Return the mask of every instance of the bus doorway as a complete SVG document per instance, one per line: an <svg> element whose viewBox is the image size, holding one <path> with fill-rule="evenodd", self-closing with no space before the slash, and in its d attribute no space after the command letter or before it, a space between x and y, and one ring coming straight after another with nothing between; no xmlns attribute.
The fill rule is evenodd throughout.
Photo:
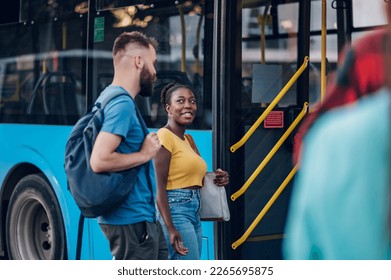
<svg viewBox="0 0 391 280"><path fill-rule="evenodd" d="M309 102L314 105L319 99L319 66L309 62L309 49L310 39L309 32L310 4L305 1L287 3L293 1L239 1L235 3L223 0L219 22L226 36L222 36L221 50L216 50L219 56L216 72L220 75L214 88L219 93L213 108L218 120L217 129L214 137L217 153L217 160L229 167L231 181L229 190L231 213L231 223L219 225L220 259L282 259L281 244L284 237L284 228L291 189L292 179L296 170L292 163L292 137L297 125L307 112Z"/></svg>

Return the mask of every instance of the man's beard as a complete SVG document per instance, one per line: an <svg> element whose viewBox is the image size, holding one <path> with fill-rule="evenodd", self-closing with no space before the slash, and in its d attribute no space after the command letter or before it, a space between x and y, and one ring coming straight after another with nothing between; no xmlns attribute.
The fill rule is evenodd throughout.
<svg viewBox="0 0 391 280"><path fill-rule="evenodd" d="M145 66L144 66L141 72L140 77L140 90L139 95L143 97L148 97L152 96L153 92L153 86L154 78L150 72L149 72Z"/></svg>

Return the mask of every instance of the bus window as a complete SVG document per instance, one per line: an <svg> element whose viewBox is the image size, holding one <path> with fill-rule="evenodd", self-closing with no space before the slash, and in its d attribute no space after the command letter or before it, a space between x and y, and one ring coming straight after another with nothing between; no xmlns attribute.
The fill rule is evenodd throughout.
<svg viewBox="0 0 391 280"><path fill-rule="evenodd" d="M289 3L277 5L266 5L260 1L258 8L254 3L242 9L243 24L242 29L243 34L242 49L243 104L247 104L248 108L262 106L271 102L292 77L300 66L297 62L298 47L297 43L299 11L299 3ZM320 86L321 36L317 35L321 33L321 22L318 17L312 16L310 20L310 30L313 34L310 41L309 65L310 81L309 101L312 106L320 101ZM327 38L327 58L331 66L336 64L337 58L337 37L331 33ZM277 105L281 106L296 106L296 83L289 90ZM336 30L336 10L331 5L327 5L327 30ZM321 12L321 1L311 1L311 10ZM270 75L271 79L266 79L264 75Z"/></svg>
<svg viewBox="0 0 391 280"><path fill-rule="evenodd" d="M70 1L31 1L23 0L21 10L22 18L30 18L28 22L4 25L0 25L0 35L2 39L0 45L0 118L1 122L52 124L73 124L85 111L86 106L85 99L85 94L82 89L82 84L84 64L86 54L83 48L86 35L83 31L87 18L83 13L69 6ZM39 13L35 14L35 9L41 10L50 15L41 17Z"/></svg>
<svg viewBox="0 0 391 280"><path fill-rule="evenodd" d="M134 0L130 1L124 0L98 0L97 3L97 10L100 11L126 7L133 5L146 4L147 1L139 0Z"/></svg>
<svg viewBox="0 0 391 280"><path fill-rule="evenodd" d="M384 11L384 5L385 5L383 1L373 1L359 0L355 0L353 7L353 26L357 28L362 27L372 27L381 25L385 25L387 22L386 15ZM376 14L378 16L372 16Z"/></svg>
<svg viewBox="0 0 391 280"><path fill-rule="evenodd" d="M253 108L265 106L265 104L271 103L280 91L294 74L297 68L297 41L296 37L298 28L298 4L296 3L274 6L264 5L260 0L258 6L252 5L243 8L242 12L243 26L242 53L242 74L244 89L242 96L243 109L247 111ZM295 85L294 85L280 101L278 105L283 106L295 105L296 101Z"/></svg>
<svg viewBox="0 0 391 280"><path fill-rule="evenodd" d="M165 84L174 81L190 85L195 88L198 108L197 117L191 128L211 128L210 118L211 94L203 88L204 81L203 72L204 51L211 53L211 50L205 50L201 45L204 41L204 32L205 20L204 16L205 8L204 1L178 1L178 6L174 2L164 1L154 1L153 5L128 5L133 3L137 4L140 1L98 1L98 12L95 16L94 23L94 51L111 53L113 41L121 32L137 30L156 38L158 42L157 57L157 72L158 78L153 96L149 98L135 98L147 124L150 128L160 128L166 124L166 114L160 103L160 91ZM113 75L113 69L111 61L97 58L92 61L92 85L93 101L104 87L108 85ZM125 3L129 6L121 5Z"/></svg>
<svg viewBox="0 0 391 280"><path fill-rule="evenodd" d="M21 0L21 5L20 16L22 21L31 21L50 20L48 19L57 20L58 18L62 18L71 16L75 16L75 12L80 12L82 7L86 8L88 4L87 1L79 0L25 0Z"/></svg>
<svg viewBox="0 0 391 280"><path fill-rule="evenodd" d="M11 2L7 3L7 8L3 7L4 8L0 9L0 24L5 24L9 23L18 22L19 20L19 13L20 5L19 1L9 1Z"/></svg>

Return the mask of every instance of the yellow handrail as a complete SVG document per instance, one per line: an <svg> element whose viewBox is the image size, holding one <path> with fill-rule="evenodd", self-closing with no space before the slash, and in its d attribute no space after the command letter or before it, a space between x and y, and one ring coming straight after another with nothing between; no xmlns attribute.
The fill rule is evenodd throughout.
<svg viewBox="0 0 391 280"><path fill-rule="evenodd" d="M186 72L186 38L185 21L182 5L178 5L177 7L179 12L181 25L181 35L182 39L181 46L181 70L182 72Z"/></svg>
<svg viewBox="0 0 391 280"><path fill-rule="evenodd" d="M326 41L327 33L327 12L326 0L322 0L322 19L321 40L321 99L320 99L322 103L326 95L326 61L327 39Z"/></svg>
<svg viewBox="0 0 391 280"><path fill-rule="evenodd" d="M271 159L283 143L306 114L308 106L308 102L305 102L302 110L300 113L285 132L281 137L279 140L264 159L253 173L245 183L238 191L231 195L231 200L234 201L244 193L256 178L262 170Z"/></svg>
<svg viewBox="0 0 391 280"><path fill-rule="evenodd" d="M64 23L62 25L62 48L64 51L67 47L67 25L68 24Z"/></svg>
<svg viewBox="0 0 391 280"><path fill-rule="evenodd" d="M270 3L266 3L268 4L266 5L263 13L263 16L258 15L258 24L260 25L261 29L261 64L265 64L266 63L265 56L265 39L266 35L265 33L265 29L267 22L267 16L269 9Z"/></svg>
<svg viewBox="0 0 391 280"><path fill-rule="evenodd" d="M297 171L297 165L295 165L291 171L277 190L261 211L256 218L242 236L241 238L240 238L231 245L232 249L236 249L243 243L244 243L254 229L259 223L270 208L274 203L285 188L291 180Z"/></svg>
<svg viewBox="0 0 391 280"><path fill-rule="evenodd" d="M230 147L230 151L233 153L234 152L242 146L244 145L244 144L254 132L270 112L278 103L281 99L283 97L296 81L300 75L304 72L308 65L309 58L310 57L306 56L302 65L301 66L292 77L280 92L270 104L262 114L241 139L235 144Z"/></svg>
<svg viewBox="0 0 391 280"><path fill-rule="evenodd" d="M195 73L201 74L200 69L200 61L199 57L200 43L200 36L202 24L203 18L203 14L201 14L199 19L196 31L196 47L197 45L195 56Z"/></svg>

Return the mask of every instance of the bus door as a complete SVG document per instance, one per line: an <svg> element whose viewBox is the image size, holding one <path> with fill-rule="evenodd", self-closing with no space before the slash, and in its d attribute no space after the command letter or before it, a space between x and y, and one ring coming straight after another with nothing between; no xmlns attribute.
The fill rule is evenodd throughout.
<svg viewBox="0 0 391 280"><path fill-rule="evenodd" d="M319 99L319 68L309 60L310 1L301 1L297 3L290 1L226 1L220 7L223 11L218 19L225 32L221 49L216 51L219 57L216 67L220 82L215 85L215 89L219 93L215 109L216 114L229 116L217 124L216 143L224 147L217 155L217 159L225 166L229 167L231 181L229 189L231 216L231 222L219 226L220 241L219 259L282 259L281 246L284 235L284 228L292 181L296 170L292 164L292 137L298 124L307 112L309 102L314 105Z"/></svg>
<svg viewBox="0 0 391 280"><path fill-rule="evenodd" d="M297 168L293 164L292 159L293 137L302 119L317 103L322 102L326 89L327 73L334 71L339 57L339 53L350 40L354 41L369 29L385 23L384 17L370 17L368 11L381 15L384 3L374 3L363 0L355 1L354 7L351 1L291 1L263 0L253 1L244 0L240 1L220 1L215 6L216 27L223 31L214 38L221 43L215 46L216 62L214 69L216 75L213 90L217 93L213 109L217 121L214 139L217 148L216 161L230 171L230 186L228 190L230 196L231 222L219 225L219 258L230 259L278 259L283 258L281 247L284 236L284 229L292 185Z"/></svg>

